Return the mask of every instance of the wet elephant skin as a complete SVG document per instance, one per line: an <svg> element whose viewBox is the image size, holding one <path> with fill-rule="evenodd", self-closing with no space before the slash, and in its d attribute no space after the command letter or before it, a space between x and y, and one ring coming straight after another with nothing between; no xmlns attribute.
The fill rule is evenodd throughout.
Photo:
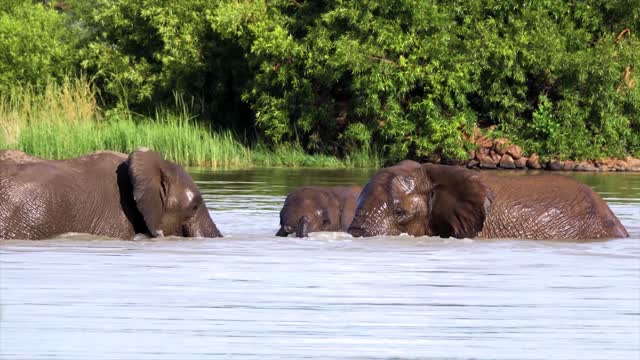
<svg viewBox="0 0 640 360"><path fill-rule="evenodd" d="M142 148L128 155L115 152L103 151L68 160L40 160L25 154L26 161L16 161L15 153L11 160L0 161L0 239L44 239L70 232L88 233L123 239L131 239L137 234L159 237L172 235L194 237L217 237L222 236L210 216L197 186L181 166L163 159L158 153Z"/></svg>
<svg viewBox="0 0 640 360"><path fill-rule="evenodd" d="M401 234L464 238L494 238L578 240L628 237L627 231L600 196L589 187L571 178L558 175L508 176L470 170L459 167L404 161L398 165L380 170L369 181L359 197L354 219L348 231L355 236L396 235Z"/></svg>
<svg viewBox="0 0 640 360"><path fill-rule="evenodd" d="M39 158L23 152L18 150L7 149L5 150L0 150L0 164L19 163L24 163L37 162L44 161L44 159Z"/></svg>
<svg viewBox="0 0 640 360"><path fill-rule="evenodd" d="M280 228L275 236L287 236L294 233L297 237L306 237L310 232L325 231L346 231L354 216L356 199L363 187L356 186L318 187L303 187L289 194L286 199L280 214Z"/></svg>

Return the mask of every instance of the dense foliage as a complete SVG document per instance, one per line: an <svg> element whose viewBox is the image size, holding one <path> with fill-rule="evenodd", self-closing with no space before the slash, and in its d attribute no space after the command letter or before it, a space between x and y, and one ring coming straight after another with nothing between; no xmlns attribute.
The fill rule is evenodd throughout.
<svg viewBox="0 0 640 360"><path fill-rule="evenodd" d="M37 86L41 86L52 80L60 80L69 72L73 72L78 60L76 53L81 41L81 35L77 28L70 23L68 18L59 15L49 7L22 0L0 0L0 93L10 92L14 84L22 82Z"/></svg>
<svg viewBox="0 0 640 360"><path fill-rule="evenodd" d="M200 117L219 128L230 128L271 144L300 143L308 152L340 155L371 147L383 150L389 158L463 159L472 145L466 141L475 126L495 136L507 136L530 152L537 152L544 157L575 158L640 155L640 85L638 81L640 6L637 0L455 0L451 1L395 0L308 1L298 0L209 1L125 0L67 0L45 6L28 0L2 0L0 7L0 45L12 50L0 56L0 89L7 89L15 80L37 84L47 77L58 77L72 66L91 75L100 89L105 106L129 108L140 112L151 111L159 105L171 105L175 96L186 100ZM43 25L34 29L30 25L36 20Z"/></svg>

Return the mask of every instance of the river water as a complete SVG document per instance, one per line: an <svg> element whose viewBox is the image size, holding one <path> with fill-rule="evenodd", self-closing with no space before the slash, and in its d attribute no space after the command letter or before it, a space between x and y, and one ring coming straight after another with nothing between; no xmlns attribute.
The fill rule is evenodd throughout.
<svg viewBox="0 0 640 360"><path fill-rule="evenodd" d="M81 236L36 242L5 241L0 244L0 359L174 359L381 359L638 359L640 355L640 174L570 174L594 187L607 201L631 234L629 239L585 243L508 240L489 241L407 237L355 239L340 233L315 233L310 239L276 238L279 210L287 192L301 185L328 185L365 183L372 170L275 170L209 172L191 170L221 231L226 235L223 239L179 239L120 241Z"/></svg>

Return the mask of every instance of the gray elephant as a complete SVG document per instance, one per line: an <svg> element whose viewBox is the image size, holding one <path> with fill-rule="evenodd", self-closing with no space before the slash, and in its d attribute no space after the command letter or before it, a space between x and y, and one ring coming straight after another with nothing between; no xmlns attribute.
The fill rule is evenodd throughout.
<svg viewBox="0 0 640 360"><path fill-rule="evenodd" d="M289 194L286 199L280 214L280 228L276 235L285 237L293 233L298 237L306 237L310 232L325 231L346 231L354 216L356 199L362 190L362 186L338 186L334 187L303 187Z"/></svg>
<svg viewBox="0 0 640 360"><path fill-rule="evenodd" d="M145 234L152 237L161 237L170 235L192 237L218 237L222 236L211 218L198 188L181 166L163 159L158 153L143 148L128 154L105 151L66 160L16 161L10 160L0 162L0 239L45 239L69 232L80 232L131 240L135 234Z"/></svg>
<svg viewBox="0 0 640 360"><path fill-rule="evenodd" d="M370 180L359 197L355 217L347 232L355 236L396 235L403 233L416 236L422 235L461 238L573 239L596 239L628 237L627 231L605 202L589 187L571 178L557 175L542 175L511 177L469 170L458 167L404 161L398 165L380 170Z"/></svg>
<svg viewBox="0 0 640 360"><path fill-rule="evenodd" d="M0 150L0 164L19 163L25 163L45 161L42 159L23 152L19 150L7 149L9 150Z"/></svg>

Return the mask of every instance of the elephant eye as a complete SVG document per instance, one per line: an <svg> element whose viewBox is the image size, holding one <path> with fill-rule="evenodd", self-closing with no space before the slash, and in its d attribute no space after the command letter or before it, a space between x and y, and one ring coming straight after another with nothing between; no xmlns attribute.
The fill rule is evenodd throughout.
<svg viewBox="0 0 640 360"><path fill-rule="evenodd" d="M204 205L204 201L202 197L199 195L190 200L190 203L189 208L191 208L193 212L197 212L198 208L202 205Z"/></svg>
<svg viewBox="0 0 640 360"><path fill-rule="evenodd" d="M403 216L405 215L405 211L402 207L398 206L394 208L394 214L399 217Z"/></svg>
<svg viewBox="0 0 640 360"><path fill-rule="evenodd" d="M412 218L412 214L408 213L404 208L400 206L396 206L393 210L394 216L399 224L405 224L409 222Z"/></svg>

